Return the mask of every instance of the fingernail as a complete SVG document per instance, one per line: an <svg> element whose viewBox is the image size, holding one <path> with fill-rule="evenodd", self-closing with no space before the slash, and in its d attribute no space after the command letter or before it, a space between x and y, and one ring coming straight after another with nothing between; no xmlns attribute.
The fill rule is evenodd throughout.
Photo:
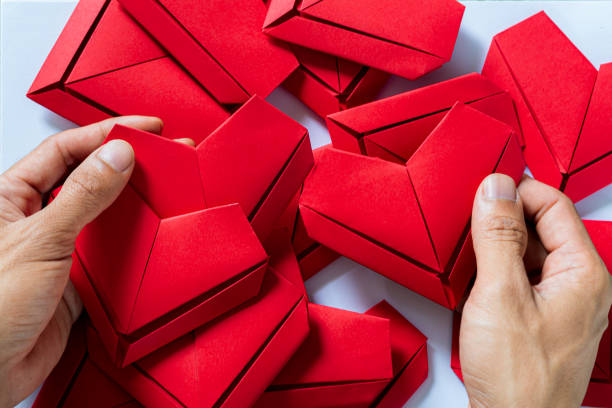
<svg viewBox="0 0 612 408"><path fill-rule="evenodd" d="M97 155L97 157L118 172L122 172L126 170L131 166L134 159L133 151L130 145L126 142L122 140L111 140L103 146Z"/></svg>
<svg viewBox="0 0 612 408"><path fill-rule="evenodd" d="M514 180L508 176L500 174L492 174L485 179L484 186L484 195L486 199L493 200L501 200L516 201L517 197L517 193Z"/></svg>

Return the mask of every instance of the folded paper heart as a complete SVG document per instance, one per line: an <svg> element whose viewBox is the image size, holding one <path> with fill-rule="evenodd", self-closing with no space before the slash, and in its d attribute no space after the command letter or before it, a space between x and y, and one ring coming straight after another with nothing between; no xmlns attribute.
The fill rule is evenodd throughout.
<svg viewBox="0 0 612 408"><path fill-rule="evenodd" d="M365 313L361 314L313 304L309 304L309 318L311 330L307 339L258 401L255 407L318 408L340 406L402 407L428 375L426 337L413 326L387 303L383 301Z"/></svg>
<svg viewBox="0 0 612 408"><path fill-rule="evenodd" d="M595 364L583 403L585 406L602 407L608 407L612 406L612 328L610 325L604 333L599 346ZM612 271L612 245L611 241L612 233L612 222L606 221L597 221L585 220L584 224L599 254L606 265L609 271ZM459 337L461 317L460 313L455 313L453 320L453 328L451 358L451 368L459 378L463 381L459 356ZM612 324L612 310L609 315L609 320Z"/></svg>
<svg viewBox="0 0 612 408"><path fill-rule="evenodd" d="M76 259L71 276L101 338L115 363L121 365L130 363L254 296L259 290L267 258L260 241L268 236L276 220L301 185L312 164L312 156L306 129L259 98L253 97L220 127L195 148L141 131L120 126L114 127L107 139L119 138L130 142L136 154L136 167L127 187L112 206L82 231L76 242Z"/></svg>
<svg viewBox="0 0 612 408"><path fill-rule="evenodd" d="M545 13L541 12L495 36L490 47L483 69L482 74L509 92L514 100L525 142L524 154L528 167L536 178L564 191L572 200L577 201L604 187L612 181L612 75L612 64L601 65L599 72L571 42Z"/></svg>
<svg viewBox="0 0 612 408"><path fill-rule="evenodd" d="M455 0L381 0L374 2L367 0L270 0L263 31L273 37L404 77L414 79L439 67L450 60L465 7Z"/></svg>
<svg viewBox="0 0 612 408"><path fill-rule="evenodd" d="M300 66L288 78L282 85L312 110L320 116L324 117L329 114L374 100L378 93L389 77L386 73L348 60L295 45L291 45L291 49L298 59Z"/></svg>
<svg viewBox="0 0 612 408"><path fill-rule="evenodd" d="M223 316L212 321L125 368L116 368L108 358L94 332L89 331L88 342L92 361L146 407L243 407L251 405L274 379L307 336L309 328L304 290L292 283L300 275L293 253L289 251L279 251L272 256L259 295Z"/></svg>
<svg viewBox="0 0 612 408"><path fill-rule="evenodd" d="M80 125L96 122L112 116L133 114L157 116L164 121L164 136L171 138L187 137L199 142L227 118L236 107L212 97L207 90L195 81L150 37L129 17L116 0L80 0L69 20L46 60L28 92L28 97L58 114Z"/></svg>
<svg viewBox="0 0 612 408"><path fill-rule="evenodd" d="M481 181L492 172L508 174L518 183L525 168L518 141L511 127L470 107L457 103L405 163L401 164L333 149L324 150L305 182L300 200L300 211L308 235L316 241L370 268L448 308L454 308L462 298L475 269L475 262L471 241L469 223L474 196Z"/></svg>
<svg viewBox="0 0 612 408"><path fill-rule="evenodd" d="M85 334L86 318L82 318L72 326L70 337L63 355L42 386L31 408L79 408L83 407L100 408L138 408L143 407L105 375L88 357Z"/></svg>
<svg viewBox="0 0 612 408"><path fill-rule="evenodd" d="M510 96L490 81L478 74L472 73L356 107L331 115L326 119L333 145L336 148L381 158L400 163L405 163L444 117L457 101L476 109L511 126L521 142L520 128Z"/></svg>
<svg viewBox="0 0 612 408"><path fill-rule="evenodd" d="M266 15L266 6L262 0L251 0L229 5L225 1L149 0L119 0L122 6L217 100L229 104L241 104L254 94L266 96L285 80L298 66L298 62L286 45L271 39L260 31Z"/></svg>

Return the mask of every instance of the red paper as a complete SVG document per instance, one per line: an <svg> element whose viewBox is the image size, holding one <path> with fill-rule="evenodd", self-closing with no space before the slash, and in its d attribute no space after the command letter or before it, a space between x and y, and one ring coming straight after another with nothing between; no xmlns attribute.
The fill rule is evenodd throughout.
<svg viewBox="0 0 612 408"><path fill-rule="evenodd" d="M308 236L305 228L303 219L300 213L298 212L293 237L293 247L296 253L303 279L307 280L329 265L339 257L338 253L323 245L315 241Z"/></svg>
<svg viewBox="0 0 612 408"><path fill-rule="evenodd" d="M269 268L285 271L283 276L288 280L296 287L301 289L307 300L307 295L301 271L292 245L290 232L288 229L279 227L275 229L264 243L264 247L269 255L270 259Z"/></svg>
<svg viewBox="0 0 612 408"><path fill-rule="evenodd" d="M612 160L607 159L612 150L612 119L609 113L612 106L612 64L601 65L599 73L545 13L541 12L495 36L483 68L483 75L510 92L514 100L525 141L525 158L528 166L536 178L562 190L576 202L612 182Z"/></svg>
<svg viewBox="0 0 612 408"><path fill-rule="evenodd" d="M389 75L381 71L358 64L341 58L298 46L292 44L291 48L300 63L299 68L292 73L282 85L318 115L324 117L329 114L374 100L379 91L388 79Z"/></svg>
<svg viewBox="0 0 612 408"><path fill-rule="evenodd" d="M374 2L363 0L306 0L299 2L291 0L271 0L264 25L264 33L283 40L407 78L414 79L440 66L450 60L465 7L455 0L385 0Z"/></svg>
<svg viewBox="0 0 612 408"><path fill-rule="evenodd" d="M331 115L326 119L333 145L336 148L378 157L403 164L407 161L455 103L459 101L510 125L521 139L520 128L511 99L508 94L480 75L473 73L387 98Z"/></svg>
<svg viewBox="0 0 612 408"><path fill-rule="evenodd" d="M223 316L203 326L123 369L115 367L106 355L98 338L92 332L89 338L89 346L93 361L109 376L147 407L239 407L250 406L278 374L308 334L308 321L305 296L302 288L297 287L291 282L296 272L290 261L293 253L281 250L273 255L258 296Z"/></svg>
<svg viewBox="0 0 612 408"><path fill-rule="evenodd" d="M85 333L85 318L81 318L72 328L70 337L65 350L60 360L42 386L31 408L80 408L85 406L95 408L138 408L142 406L101 372L91 361L87 355Z"/></svg>
<svg viewBox="0 0 612 408"><path fill-rule="evenodd" d="M601 407L612 407L612 326L609 326L604 333L600 343L598 352L593 370L583 405ZM584 220L584 224L600 256L606 265L609 271L612 272L612 222L606 221L598 221ZM458 377L463 381L459 356L459 338L461 315L455 312L454 318L451 357L451 367ZM609 315L610 322L612 322L612 310Z"/></svg>
<svg viewBox="0 0 612 408"><path fill-rule="evenodd" d="M390 278L444 306L454 308L462 297L475 268L474 257L469 238L469 223L474 195L483 178L496 171L508 174L518 183L524 169L520 148L512 128L470 107L457 103L404 164L332 149L323 152L305 183L300 201L300 210L308 235L318 242Z"/></svg>
<svg viewBox="0 0 612 408"><path fill-rule="evenodd" d="M223 0L193 2L182 0L119 0L123 7L205 88L210 92L217 101L227 104L240 104L246 101L250 95L257 94L264 97L285 80L298 66L297 61L287 46L269 38L260 31L267 11L264 2L260 0L243 1L230 6Z"/></svg>
<svg viewBox="0 0 612 408"><path fill-rule="evenodd" d="M259 240L268 236L276 220L298 189L312 165L312 157L306 129L255 96L196 148L141 131L116 125L107 140L118 138L129 142L136 152L136 166L129 184L113 205L81 232L76 245L77 256L72 273L72 278L99 334L114 362L119 365L126 365L238 305L257 294L266 265L267 256Z"/></svg>
<svg viewBox="0 0 612 408"><path fill-rule="evenodd" d="M307 408L341 406L401 407L414 392L427 376L426 338L387 303L383 301L365 314L360 314L313 304L309 304L310 335L258 402L256 407L270 407Z"/></svg>
<svg viewBox="0 0 612 408"><path fill-rule="evenodd" d="M303 280L307 280L334 261L340 256L337 253L313 240L308 236L304 227L303 220L298 210L299 197L301 194L301 189L295 195L277 222L277 226L286 230L291 238L292 245L298 260L301 273ZM313 154L315 162L324 150L330 147L330 145L326 145L313 150Z"/></svg>
<svg viewBox="0 0 612 408"><path fill-rule="evenodd" d="M79 125L89 124L112 116L133 114L159 116L164 122L163 135L170 138L191 138L199 142L227 118L235 106L221 103L212 97L207 89L196 82L170 58L168 54L127 15L116 0L81 0L46 60L28 92L29 98Z"/></svg>

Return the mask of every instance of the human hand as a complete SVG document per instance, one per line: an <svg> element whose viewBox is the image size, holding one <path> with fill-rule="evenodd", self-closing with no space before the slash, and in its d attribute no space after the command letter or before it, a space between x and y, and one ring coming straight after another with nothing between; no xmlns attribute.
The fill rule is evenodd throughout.
<svg viewBox="0 0 612 408"><path fill-rule="evenodd" d="M161 132L162 124L158 118L132 116L110 119L96 124L59 133L47 139L31 153L0 176L0 406L14 406L39 386L57 363L65 347L72 324L80 314L81 304L77 294L68 280L75 240L81 229L111 204L118 196L128 181L134 166L134 152L128 143L118 140L100 146L114 124L118 123L157 133ZM67 176L62 189L55 200L42 210L43 196Z"/></svg>
<svg viewBox="0 0 612 408"><path fill-rule="evenodd" d="M486 178L476 194L472 218L472 233L478 268L476 281L464 308L460 332L460 360L466 388L472 408L489 407L578 407L583 400L594 364L599 342L608 322L608 314L612 301L612 288L609 273L597 253L571 201L562 192L527 177L520 183L517 195L513 179L503 175L493 175ZM532 286L527 276L530 271L541 271L541 280ZM525 217L530 227L526 228Z"/></svg>

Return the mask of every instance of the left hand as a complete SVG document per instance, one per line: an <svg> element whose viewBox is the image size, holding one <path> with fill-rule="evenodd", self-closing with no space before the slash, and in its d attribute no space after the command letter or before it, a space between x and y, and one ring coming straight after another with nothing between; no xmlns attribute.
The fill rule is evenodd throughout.
<svg viewBox="0 0 612 408"><path fill-rule="evenodd" d="M38 387L57 363L66 345L72 324L79 316L82 306L74 287L69 283L69 274L76 237L82 228L108 207L118 196L128 182L134 166L134 152L129 144L120 140L112 141L100 147L113 125L117 123L159 133L163 125L158 118L131 116L111 119L85 127L65 131L48 138L31 153L0 176L0 407L16 405ZM63 188L54 201L42 210L43 196L67 176Z"/></svg>

